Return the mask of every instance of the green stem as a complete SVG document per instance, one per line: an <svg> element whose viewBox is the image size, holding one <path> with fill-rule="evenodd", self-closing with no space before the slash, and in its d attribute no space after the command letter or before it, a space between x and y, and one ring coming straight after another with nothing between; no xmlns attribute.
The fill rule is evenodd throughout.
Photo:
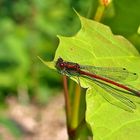
<svg viewBox="0 0 140 140"><path fill-rule="evenodd" d="M103 5L99 3L98 8L97 6L97 10L95 14L94 20L97 21L101 21L102 18L105 10L105 5Z"/></svg>
<svg viewBox="0 0 140 140"><path fill-rule="evenodd" d="M72 129L76 129L78 125L78 117L79 111L80 101L81 89L79 85L76 85L76 89L75 94L73 105L72 112L73 110L71 118L71 127Z"/></svg>

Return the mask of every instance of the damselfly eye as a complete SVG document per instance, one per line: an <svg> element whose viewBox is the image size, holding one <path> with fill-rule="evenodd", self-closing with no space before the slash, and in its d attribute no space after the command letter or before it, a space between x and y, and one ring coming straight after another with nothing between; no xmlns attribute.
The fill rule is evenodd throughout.
<svg viewBox="0 0 140 140"><path fill-rule="evenodd" d="M64 68L62 67L64 67L64 63L60 63L60 67Z"/></svg>

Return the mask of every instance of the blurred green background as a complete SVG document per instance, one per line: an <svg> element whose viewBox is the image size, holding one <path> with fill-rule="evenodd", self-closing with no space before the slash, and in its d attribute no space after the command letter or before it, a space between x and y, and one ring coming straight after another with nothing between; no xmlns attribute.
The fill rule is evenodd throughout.
<svg viewBox="0 0 140 140"><path fill-rule="evenodd" d="M34 102L40 105L45 105L48 101L50 96L53 96L62 88L60 75L47 68L37 57L38 55L46 61L53 60L54 54L59 42L57 35L70 36L74 35L80 28L80 22L76 14L73 9L74 9L81 15L85 17L93 19L98 6L98 0L26 0L1 0L0 3L0 101L1 109L5 108L6 103L5 102L6 98L10 96L14 96L18 98L19 101L25 103ZM131 1L133 0L112 0L112 3L107 7L105 11L101 22L111 27L113 33L123 35L133 43L140 52L140 11L139 13L140 5L140 0Z"/></svg>

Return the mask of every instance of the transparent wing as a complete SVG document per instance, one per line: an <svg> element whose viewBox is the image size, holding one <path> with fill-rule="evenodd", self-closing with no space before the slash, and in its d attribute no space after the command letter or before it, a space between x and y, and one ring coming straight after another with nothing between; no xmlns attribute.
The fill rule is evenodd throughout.
<svg viewBox="0 0 140 140"><path fill-rule="evenodd" d="M110 86L110 85L103 83L99 82L101 81L96 80L94 81L95 83L96 84L105 90L106 92L99 93L107 100L107 101L114 105L123 109L127 111L133 112L133 109L136 109L136 106L133 101L132 101L126 97L122 95L123 93L124 92L120 90Z"/></svg>
<svg viewBox="0 0 140 140"><path fill-rule="evenodd" d="M126 94L124 90L121 90L112 86L101 81L99 81L95 79L84 76L81 77L83 77L93 81L94 83L100 87L105 91L107 92L100 92L101 95L110 103L127 111L132 112L133 112L134 109L136 109L136 106L133 101L132 101L128 98L123 95L124 94ZM70 77L76 76L76 77L78 76L77 73L72 73L72 75L70 70L70 72L68 71L64 71L61 73L65 74ZM79 77L78 79L78 83L80 84Z"/></svg>
<svg viewBox="0 0 140 140"><path fill-rule="evenodd" d="M113 80L121 82L122 81L133 81L137 79L138 77L138 75L136 73L130 72L126 69L125 68L117 67L103 67L87 66L80 66L81 69L88 71L95 74L99 75L103 77L106 77Z"/></svg>

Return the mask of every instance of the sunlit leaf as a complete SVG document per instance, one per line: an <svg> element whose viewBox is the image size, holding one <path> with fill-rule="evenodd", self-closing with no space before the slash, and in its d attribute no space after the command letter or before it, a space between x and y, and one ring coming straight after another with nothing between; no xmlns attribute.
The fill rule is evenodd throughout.
<svg viewBox="0 0 140 140"><path fill-rule="evenodd" d="M121 36L113 35L109 27L94 21L86 19L80 16L81 24L81 28L79 32L75 36L69 37L65 37L59 36L60 42L57 50L55 55L54 62L59 58L57 57L62 57L64 60L78 63L84 65L104 66L111 67L116 67L114 66L124 67L133 72L140 73L140 56L138 52L131 43ZM94 135L94 140L114 140L118 139L123 140L125 139L130 140L134 139L137 140L140 136L139 132L140 128L140 108L138 104L140 100L139 98L130 96L128 94L128 98L136 103L137 109L131 112L122 109L118 107L111 104L104 99L103 95L109 94L96 84L81 77L80 82L82 87L89 87L86 93L86 101L87 105L86 118L87 121L90 125ZM139 84L140 82L140 77L136 80L128 83L138 88L140 88ZM121 102L117 102L118 101L111 97L111 102L115 102L122 107Z"/></svg>

